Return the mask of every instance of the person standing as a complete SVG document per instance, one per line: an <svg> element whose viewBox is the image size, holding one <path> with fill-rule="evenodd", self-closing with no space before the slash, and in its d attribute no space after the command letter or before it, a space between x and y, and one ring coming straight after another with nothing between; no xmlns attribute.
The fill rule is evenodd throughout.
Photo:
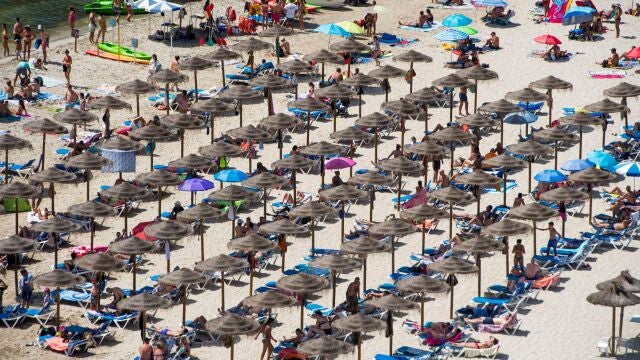
<svg viewBox="0 0 640 360"><path fill-rule="evenodd" d="M175 71L173 72L179 73L180 71L179 64L180 66L180 56L175 56L173 61L171 62L170 66L170 70ZM176 83L172 85L175 89L175 91L179 91L178 84Z"/></svg>
<svg viewBox="0 0 640 360"><path fill-rule="evenodd" d="M134 14L133 6L135 5L133 0L125 0L126 4L127 14L127 18L125 19L129 22L133 21L131 20Z"/></svg>
<svg viewBox="0 0 640 360"><path fill-rule="evenodd" d="M8 286L1 278L0 281L0 312L3 312L3 299L4 291L6 291L8 287Z"/></svg>
<svg viewBox="0 0 640 360"><path fill-rule="evenodd" d="M45 31L41 24L38 27L40 31L41 46L40 44L43 56L43 64L47 64L47 51L49 44L49 40L50 40L48 32Z"/></svg>
<svg viewBox="0 0 640 360"><path fill-rule="evenodd" d="M33 276L24 268L20 270L19 289L21 297L21 306L24 308L29 308L33 291Z"/></svg>
<svg viewBox="0 0 640 360"><path fill-rule="evenodd" d="M75 26L77 18L77 13L75 8L73 7L69 7L68 10L69 10L68 15L68 21L71 30L75 29Z"/></svg>
<svg viewBox="0 0 640 360"><path fill-rule="evenodd" d="M140 360L153 360L153 349L151 345L149 343L149 339L145 337L142 343L139 347L138 351Z"/></svg>
<svg viewBox="0 0 640 360"><path fill-rule="evenodd" d="M24 28L19 18L16 18L16 21L13 28L13 38L16 45L16 52L19 58L19 52L21 49L21 42L22 38L21 35L24 29Z"/></svg>
<svg viewBox="0 0 640 360"><path fill-rule="evenodd" d="M346 293L346 310L353 314L358 313L358 306L359 308L358 300L360 293L360 281L359 277L356 277L353 282L349 284Z"/></svg>
<svg viewBox="0 0 640 360"><path fill-rule="evenodd" d="M612 7L613 7L614 15L614 22L616 34L616 38L620 38L620 27L621 17L623 13L622 9L619 5L613 4Z"/></svg>
<svg viewBox="0 0 640 360"><path fill-rule="evenodd" d="M521 271L525 271L524 262L525 247L522 244L522 239L517 239L517 244L513 247L512 252L514 255L514 267L515 267L519 266Z"/></svg>
<svg viewBox="0 0 640 360"><path fill-rule="evenodd" d="M104 113L102 119L104 127L104 137L108 139L110 136L110 110L107 108Z"/></svg>
<svg viewBox="0 0 640 360"><path fill-rule="evenodd" d="M99 28L98 31L96 38L96 42L97 42L99 38L101 42L105 41L106 28L107 30L106 17L101 14L99 14L98 19L98 24Z"/></svg>
<svg viewBox="0 0 640 360"><path fill-rule="evenodd" d="M300 30L300 31L304 31L304 18L306 10L305 2L303 0L299 0L297 5L298 9L298 19Z"/></svg>
<svg viewBox="0 0 640 360"><path fill-rule="evenodd" d="M73 61L68 49L66 49L64 53L64 56L62 62L62 68L67 84L70 84L70 80L71 68Z"/></svg>
<svg viewBox="0 0 640 360"><path fill-rule="evenodd" d="M466 116L467 115L470 115L468 109L468 98L467 93L468 89L465 85L465 87L461 87L459 91L459 115L462 116L462 110L464 106Z"/></svg>
<svg viewBox="0 0 640 360"><path fill-rule="evenodd" d="M2 27L2 38L3 56L8 56L10 55L9 44L9 40L7 24L3 22Z"/></svg>
<svg viewBox="0 0 640 360"><path fill-rule="evenodd" d="M554 223L552 222L547 223L549 224L548 228L540 228L540 230L548 230L549 232L549 238L546 251L546 256L550 256L550 251L553 247L554 252L554 256L557 256L557 237L559 237L559 235L557 231L554 227Z"/></svg>
<svg viewBox="0 0 640 360"><path fill-rule="evenodd" d="M89 40L91 44L95 43L94 37L97 26L96 16L94 11L91 11L89 15L88 21L89 21L88 27L89 29Z"/></svg>
<svg viewBox="0 0 640 360"><path fill-rule="evenodd" d="M256 335L254 339L256 339L262 334L261 340L263 346L261 354L260 360L262 360L266 353L266 358L269 359L274 349L272 341L277 341L272 334L272 326L273 318L269 317L265 322L260 331Z"/></svg>
<svg viewBox="0 0 640 360"><path fill-rule="evenodd" d="M30 26L28 25L26 26L25 26L21 34L21 35L23 42L23 57L27 62L30 57L30 54L31 46L33 38L33 33Z"/></svg>

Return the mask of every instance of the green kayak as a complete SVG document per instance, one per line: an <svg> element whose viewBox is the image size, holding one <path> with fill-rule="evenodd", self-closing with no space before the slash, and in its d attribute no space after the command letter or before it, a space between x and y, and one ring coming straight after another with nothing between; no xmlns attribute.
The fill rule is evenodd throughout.
<svg viewBox="0 0 640 360"><path fill-rule="evenodd" d="M118 54L123 56L134 57L138 59L145 60L150 60L152 56L141 52L130 50L132 49L122 46L118 46L117 44L106 42L102 42L98 44L98 48L103 51L114 54Z"/></svg>
<svg viewBox="0 0 640 360"><path fill-rule="evenodd" d="M98 14L109 15L115 15L113 8L113 0L99 0L84 5L84 10L87 14L93 11ZM143 14L147 13L145 9L134 9L134 14ZM121 10L121 14L127 14L125 6Z"/></svg>

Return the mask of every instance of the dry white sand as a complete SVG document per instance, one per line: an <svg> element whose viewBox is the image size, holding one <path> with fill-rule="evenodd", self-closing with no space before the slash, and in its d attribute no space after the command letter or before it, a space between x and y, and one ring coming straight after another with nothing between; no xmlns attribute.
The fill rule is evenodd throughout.
<svg viewBox="0 0 640 360"><path fill-rule="evenodd" d="M502 50L481 55L481 61L500 74L500 80L480 84L479 103L493 101L544 76L553 75L572 82L574 91L554 92L554 118L559 117L561 107L583 106L603 98L603 90L616 84L621 80L592 80L586 72L599 70L595 62L608 56L611 46L624 52L637 42L640 26L639 20L625 15L621 38L615 39L612 33L605 34L603 41L589 42L568 41L567 28L557 24L534 24L529 17L532 1L520 1L511 6L518 12L511 27L487 27L479 20L485 10L465 10L482 36L495 30L501 38ZM627 249L598 251L589 258L590 270L564 271L561 285L554 290L541 293L537 300L526 306L521 313L524 323L516 336L498 335L503 345L500 351L513 359L585 359L599 357L595 342L610 333L611 309L589 305L584 297L595 290L595 283L615 276L620 270L629 269L637 276L637 245L633 243ZM431 81L452 72L442 66L450 57L433 38L433 34L397 30L398 19L411 20L429 2L379 0L378 4L387 7L391 12L379 16L378 30L420 40L407 48L393 48L395 54L412 48L434 57L433 64L416 64L416 89L431 85ZM114 85L137 78L146 79L146 66L117 63L74 52L73 84L91 89L105 82ZM172 50L167 44L147 41L147 18L143 17L121 27L121 39L126 45L133 36L140 39L140 51L157 54L166 68L173 55L190 56L205 54L213 49L178 42ZM0 350L11 359L63 357L52 352L24 346L35 339L37 326L28 322L14 330L0 329ZM115 339L89 351L97 358L130 359L137 351L139 337L134 328L115 331ZM568 62L552 63L526 56L533 50L543 48L531 38L548 32L562 39L564 49L577 54ZM217 287L191 294L187 310L188 319L201 314L210 319L216 316L220 293ZM230 235L230 226L227 222L210 226L205 235L207 257L228 252L226 245ZM317 24L362 18L367 8L346 8L324 11L306 17L309 23ZM199 244L195 236L179 241L181 247L172 252L172 264L190 268L199 258ZM288 37L294 52L307 53L327 45L328 37L308 31ZM22 132L21 126L24 121L0 125L34 143L34 150L11 152L11 162L21 162L39 156L41 136ZM504 258L498 254L483 261L483 287L504 280ZM389 255L371 256L368 278L369 286L389 281ZM57 209L64 209L72 204L84 201L84 185L57 186ZM149 275L166 271L163 254L148 255L139 275L139 286L150 285ZM279 311L279 326L274 329L275 337L291 336L298 323L298 310ZM476 289L476 277L461 277L455 293L455 307L468 304ZM330 222L317 235L317 247L339 248L339 222ZM426 320L448 321L449 298L439 298L426 304ZM404 237L396 253L397 265L409 265L407 256L419 249L420 234ZM287 262L288 266L300 262L310 247L309 238L291 238ZM218 345L197 343L192 354L201 359L226 358L229 351ZM104 223L106 228L96 234L96 244L108 244L122 227L122 218L109 218ZM262 344L244 336L236 350L237 359L257 359ZM60 63L65 48L72 48L72 44L59 44L50 50L51 63L46 76L62 78ZM179 142L158 144L155 163L166 163L179 157ZM364 342L364 359L387 351L387 341L380 333ZM181 315L180 306L157 312L157 321L164 326L178 328ZM62 323L86 325L79 307L62 304ZM133 216L129 224L151 220L157 212L156 202L144 202ZM36 253L37 263L28 266L32 273L39 274L50 270L53 260L52 252ZM377 196L375 221L394 211L391 204L392 194L384 193ZM245 124L255 124L267 114L264 104L245 107ZM198 146L208 144L208 136L202 131L192 131L186 145L186 153L195 153ZM199 83L205 87L220 86L220 71L216 69L199 72ZM227 290L227 304L234 305L247 296L249 286L245 283ZM589 230L585 216L570 219L567 225L568 236L577 235L579 231ZM394 345L420 346L416 338L401 331L398 319ZM319 182L318 175L301 175L299 189L316 193ZM600 146L601 132L599 128L585 135L585 153ZM259 160L268 165L278 158L275 144L267 144L264 151L259 151ZM391 100L407 93L408 87L403 79L391 80ZM365 96L364 114L378 110L384 96ZM346 222L350 225L356 217L368 217L368 204L354 205ZM327 139L333 127L326 121L313 130L313 140ZM94 194L99 184L112 184L117 175L95 173L92 187ZM526 192L526 170L514 175L520 186L507 195L510 204L518 191ZM13 233L13 215L1 215L0 234L5 236ZM360 148L357 167L367 167L373 157L373 148ZM237 127L238 121L236 117L218 119L216 133ZM423 126L421 122L408 121L406 138L421 137ZM519 126L506 125L505 145L514 143L522 130ZM399 132L382 142L380 154L386 156L399 141ZM270 269L256 279L256 285L280 278L280 270ZM432 125L447 123L448 109L433 109ZM131 276L124 274L114 274L118 279L109 282L109 286L130 287ZM174 191L164 203L166 208L175 201L189 202L188 194ZM499 139L499 134L493 133L482 141L481 152L487 152ZM560 153L559 164L577 157L577 145ZM338 298L342 300L346 285L358 272L345 275L338 285ZM626 321L623 337L632 338L640 331L640 327ZM256 221L262 212L262 206L240 212L242 218L249 216ZM112 114L112 125L131 117L132 113L117 111ZM0 66L2 77L13 77L14 61ZM285 111L287 99L281 94L275 97L275 111ZM352 125L358 108L351 108L352 117L339 120L339 129ZM71 235L72 244L88 244L88 233ZM304 143L304 133L295 134L285 148ZM483 205L501 203L500 195L484 195ZM630 99L631 120L638 120L635 114L640 110L637 99ZM434 246L447 236L442 233L428 236L428 245ZM608 127L608 140L620 131L619 118L615 116L616 125ZM138 157L138 172L148 171L148 157ZM440 20L454 11L434 8L435 20ZM50 116L45 107L28 107L31 114ZM143 117L149 118L162 112L143 105ZM553 162L535 163L533 173L553 166ZM605 210L605 203L598 198L594 202L594 214ZM12 279L7 277L10 288L5 295L5 304L14 296ZM51 135L46 147L53 150L61 144ZM79 51L89 48L88 38L82 37L79 43ZM331 304L328 290L318 302L325 305ZM245 170L247 161L233 160L231 164ZM374 69L374 64L359 66L364 73ZM524 238L528 253L532 251L531 238ZM637 76L629 75L624 81L638 83ZM469 148L460 148L457 154L466 157ZM63 86L47 90L62 95ZM417 180L409 178L408 189L413 189ZM409 313L406 318L419 319L419 313ZM153 17L152 28L158 27L159 17ZM385 58L381 63L403 66ZM232 44L247 37L226 39ZM216 3L216 10L221 13L225 5ZM52 163L52 152L47 150L48 164ZM61 257L68 258L68 249L62 249ZM547 124L544 115L536 125ZM630 308L626 314L632 314L639 309ZM539 232L538 239L545 239L545 233ZM474 205L467 208L468 213L476 210ZM240 14L242 4L234 3ZM276 191L273 196L280 198L283 193ZM25 222L25 214L20 214L20 222ZM631 1L623 1L625 10ZM438 229L447 230L445 222ZM633 181L625 180L620 187Z"/></svg>

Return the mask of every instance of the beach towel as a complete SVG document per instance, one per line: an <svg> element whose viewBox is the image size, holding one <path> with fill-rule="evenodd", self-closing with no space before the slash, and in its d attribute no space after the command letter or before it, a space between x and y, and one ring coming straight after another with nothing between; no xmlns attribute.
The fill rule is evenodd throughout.
<svg viewBox="0 0 640 360"><path fill-rule="evenodd" d="M464 2L463 5L440 5L439 8L447 9L460 10L471 10L475 9L475 6L473 4Z"/></svg>
<svg viewBox="0 0 640 360"><path fill-rule="evenodd" d="M442 26L440 22L434 22L431 27L425 26L421 28L415 27L417 26L412 26L400 25L399 28L403 30L410 30L424 32L430 32L439 28Z"/></svg>
<svg viewBox="0 0 640 360"><path fill-rule="evenodd" d="M55 101L60 100L63 98L61 96L49 93L39 92L36 98L36 101Z"/></svg>
<svg viewBox="0 0 640 360"><path fill-rule="evenodd" d="M117 94L116 89L115 91L116 86L108 84L104 83L106 84L102 84L91 91L93 93L105 96L109 95L113 95Z"/></svg>
<svg viewBox="0 0 640 360"><path fill-rule="evenodd" d="M568 61L574 57L576 55L572 53L567 53L566 55L559 58L553 59L546 57L545 56L544 61L551 62L564 62Z"/></svg>
<svg viewBox="0 0 640 360"><path fill-rule="evenodd" d="M43 81L43 83L42 87L52 87L64 85L65 85L67 81L59 79L46 76L42 75L38 75Z"/></svg>
<svg viewBox="0 0 640 360"><path fill-rule="evenodd" d="M626 71L622 70L603 70L601 71L592 71L588 72L588 76L593 79L620 79L626 77Z"/></svg>
<svg viewBox="0 0 640 360"><path fill-rule="evenodd" d="M9 115L5 116L0 116L0 122L5 123L9 123L17 121L19 121L23 118L21 116L13 115Z"/></svg>

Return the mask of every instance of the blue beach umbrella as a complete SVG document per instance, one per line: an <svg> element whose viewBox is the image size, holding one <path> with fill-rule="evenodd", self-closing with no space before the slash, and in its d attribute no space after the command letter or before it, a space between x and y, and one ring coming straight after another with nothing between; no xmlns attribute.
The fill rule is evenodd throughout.
<svg viewBox="0 0 640 360"><path fill-rule="evenodd" d="M496 7L500 6L505 7L508 5L506 1L500 0L478 0L474 2L474 5L482 7Z"/></svg>
<svg viewBox="0 0 640 360"><path fill-rule="evenodd" d="M640 177L640 163L636 162L625 162L619 164L615 166L615 169L616 173L627 176L632 177Z"/></svg>
<svg viewBox="0 0 640 360"><path fill-rule="evenodd" d="M219 172L214 175L214 179L218 181L225 182L231 182L235 183L244 181L244 180L248 179L248 175L240 170L234 169L226 169L228 170L223 170Z"/></svg>
<svg viewBox="0 0 640 360"><path fill-rule="evenodd" d="M315 29L312 31L322 33L329 35L333 35L337 36L348 37L352 35L347 31L341 27L335 24L331 23L327 23L319 26Z"/></svg>
<svg viewBox="0 0 640 360"><path fill-rule="evenodd" d="M547 182L552 183L559 182L563 181L567 179L566 175L563 174L557 170L547 169L540 172L534 176L534 179L539 182Z"/></svg>
<svg viewBox="0 0 640 360"><path fill-rule="evenodd" d="M587 160L591 161L596 166L603 170L607 170L612 171L618 163L612 156L604 152L600 151L592 151L587 154Z"/></svg>
<svg viewBox="0 0 640 360"><path fill-rule="evenodd" d="M505 123L516 125L525 125L533 123L537 121L538 116L530 112L519 112L517 113L511 113L506 115L504 119Z"/></svg>
<svg viewBox="0 0 640 360"><path fill-rule="evenodd" d="M469 25L472 21L473 20L461 14L457 13L455 14L450 15L443 19L442 24L443 26L448 27L456 27L465 26Z"/></svg>
<svg viewBox="0 0 640 360"><path fill-rule="evenodd" d="M468 34L455 30L451 29L447 29L435 35L434 38L440 41L447 42L451 42L460 41L468 38L469 36ZM460 25L463 26L465 25Z"/></svg>
<svg viewBox="0 0 640 360"><path fill-rule="evenodd" d="M590 167L594 167L596 165L595 164L588 160L580 159L573 159L575 160L570 160L564 163L561 168L563 170L571 172L571 173L584 170Z"/></svg>
<svg viewBox="0 0 640 360"><path fill-rule="evenodd" d="M562 19L563 25L576 25L584 22L588 22L593 20L593 12L595 12L595 9L588 7L579 6L575 6L568 9Z"/></svg>

